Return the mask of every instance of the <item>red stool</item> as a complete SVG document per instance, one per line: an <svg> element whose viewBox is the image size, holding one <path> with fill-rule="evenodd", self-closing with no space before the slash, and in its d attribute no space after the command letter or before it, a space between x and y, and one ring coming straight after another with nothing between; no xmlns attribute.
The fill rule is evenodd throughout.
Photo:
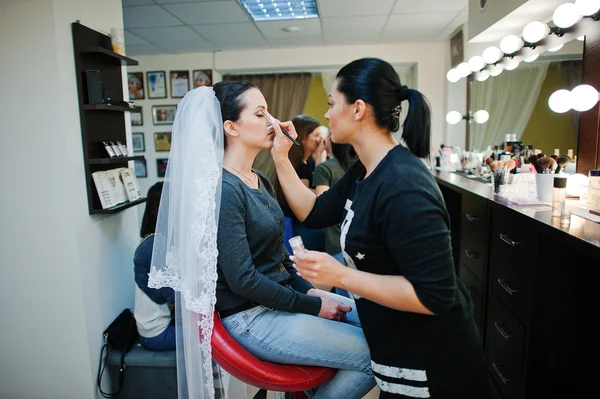
<svg viewBox="0 0 600 399"><path fill-rule="evenodd" d="M276 392L292 392L292 399L306 398L303 391L313 388L323 383L335 375L336 369L321 367L277 364L260 360L251 354L233 339L223 325L217 312L215 312L212 338L211 343L213 360L227 372L241 381L258 388Z"/></svg>

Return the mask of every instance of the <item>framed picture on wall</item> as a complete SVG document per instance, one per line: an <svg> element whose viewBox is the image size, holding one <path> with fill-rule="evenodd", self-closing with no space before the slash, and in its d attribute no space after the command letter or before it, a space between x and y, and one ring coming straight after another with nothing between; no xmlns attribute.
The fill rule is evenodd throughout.
<svg viewBox="0 0 600 399"><path fill-rule="evenodd" d="M171 147L171 132L156 132L158 133L154 133L154 139L155 151L158 152L170 151Z"/></svg>
<svg viewBox="0 0 600 399"><path fill-rule="evenodd" d="M451 64L452 68L456 67L459 64L463 62L464 58L464 53L463 30L462 25L457 32L450 38Z"/></svg>
<svg viewBox="0 0 600 399"><path fill-rule="evenodd" d="M161 178L165 177L168 162L168 158L161 158L156 160L157 164L157 177Z"/></svg>
<svg viewBox="0 0 600 399"><path fill-rule="evenodd" d="M156 106L152 106L152 116L154 125L166 125L173 124L175 117L176 109L176 105L158 105Z"/></svg>
<svg viewBox="0 0 600 399"><path fill-rule="evenodd" d="M165 71L153 71L149 72L146 72L147 84L148 98L151 99L167 98L166 75Z"/></svg>
<svg viewBox="0 0 600 399"><path fill-rule="evenodd" d="M146 178L147 176L147 168L146 161L145 159L143 160L134 160L134 164L135 176L139 178Z"/></svg>
<svg viewBox="0 0 600 399"><path fill-rule="evenodd" d="M139 107L139 112L130 112L130 117L132 126L142 126L143 124L143 108Z"/></svg>
<svg viewBox="0 0 600 399"><path fill-rule="evenodd" d="M144 91L144 83L143 72L136 72L132 73L128 73L128 82L129 98L130 100L143 99L145 98Z"/></svg>
<svg viewBox="0 0 600 399"><path fill-rule="evenodd" d="M209 70L194 70L193 73L193 88L196 88L206 86L212 86L212 70L208 69Z"/></svg>
<svg viewBox="0 0 600 399"><path fill-rule="evenodd" d="M133 152L144 152L145 148L144 133L140 132L133 132L132 135L132 144Z"/></svg>
<svg viewBox="0 0 600 399"><path fill-rule="evenodd" d="M189 90L190 82L189 75L189 71L178 70L180 71L170 71L170 82L171 98L180 98L184 97Z"/></svg>

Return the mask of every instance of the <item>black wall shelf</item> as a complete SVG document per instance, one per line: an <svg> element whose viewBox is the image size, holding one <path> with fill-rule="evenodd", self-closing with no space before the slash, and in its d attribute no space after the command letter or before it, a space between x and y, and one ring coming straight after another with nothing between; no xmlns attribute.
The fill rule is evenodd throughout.
<svg viewBox="0 0 600 399"><path fill-rule="evenodd" d="M117 206L105 209L95 209L91 211L90 210L90 214L114 214L124 210L131 207L144 203L148 199L144 198L141 198L137 200L132 202L128 202L121 204L117 205Z"/></svg>
<svg viewBox="0 0 600 399"><path fill-rule="evenodd" d="M103 47L91 47L87 48L80 49L80 53L88 55L106 59L116 63L122 65L134 66L139 64L138 61L125 56L123 56Z"/></svg>
<svg viewBox="0 0 600 399"><path fill-rule="evenodd" d="M117 164L135 160L144 160L144 156L130 156L128 157L96 158L89 158L88 160L89 164L101 165L104 164Z"/></svg>
<svg viewBox="0 0 600 399"><path fill-rule="evenodd" d="M143 160L144 156L135 156L108 158L102 142L109 141L127 143L127 138L124 112L141 112L141 107L132 108L123 106L100 104L87 104L86 70L97 70L100 74L104 95L109 92L113 102L117 104L128 98L123 89L123 65L138 65L137 61L113 52L110 37L87 27L75 21L71 26L73 38L75 67L76 71L85 174L89 214L113 214L145 202L145 198L121 204L108 209L103 209L92 175L94 172L108 170L120 167L127 167L127 162L134 160Z"/></svg>
<svg viewBox="0 0 600 399"><path fill-rule="evenodd" d="M141 112L141 107L137 107L133 108L124 106L120 106L101 104L86 104L82 107L86 110L110 111L123 112L132 112L137 113Z"/></svg>

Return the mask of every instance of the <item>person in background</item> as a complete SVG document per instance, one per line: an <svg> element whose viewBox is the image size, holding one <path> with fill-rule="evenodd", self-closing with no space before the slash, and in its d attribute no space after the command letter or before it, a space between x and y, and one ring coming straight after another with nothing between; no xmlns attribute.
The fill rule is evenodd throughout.
<svg viewBox="0 0 600 399"><path fill-rule="evenodd" d="M298 176L306 187L314 191L313 186L313 178L315 161L312 156L319 148L323 149L321 134L321 129L319 121L309 116L303 115L298 115L291 120L298 135L297 140L301 146L293 146L289 153L289 158ZM277 198L285 217L284 224L285 229L284 242L290 254L292 251L288 241L292 236L301 236L306 248L317 250L325 250L325 231L322 229L312 229L303 227L289 207L277 179L274 184L277 194Z"/></svg>
<svg viewBox="0 0 600 399"><path fill-rule="evenodd" d="M329 144L331 149L332 157L316 166L313 179L316 196L318 197L333 186L344 174L347 169L356 159L356 154L350 144L342 144L332 143L329 139ZM334 257L340 263L345 264L344 256L340 244L340 224L338 223L325 229L326 240L325 243L325 251ZM345 296L349 296L349 292L335 286L336 293Z"/></svg>
<svg viewBox="0 0 600 399"><path fill-rule="evenodd" d="M172 350L176 348L176 342L174 318L174 305L175 299L173 289L169 288L154 289L148 287L148 282L155 236L156 224L162 190L164 182L158 182L149 188L140 233L142 240L135 251L134 258L135 298L134 315L140 337L140 342L147 350L160 351Z"/></svg>
<svg viewBox="0 0 600 399"><path fill-rule="evenodd" d="M393 67L387 62L377 58L362 58L340 68L329 95L330 107L325 116L329 121L333 143L351 143L359 158L336 184L317 198L298 178L286 155L291 145L279 128L289 126L287 122L272 121L277 135L272 150L276 171L287 201L297 217L309 227L324 228L341 222L341 246L348 268L328 254L315 251L301 251L292 257L299 275L315 284L344 288L353 294L370 350L372 367L383 398L485 399L490 397L490 382L480 336L473 316L474 306L467 290L456 274L452 251L449 215L439 187L422 159L429 155L431 130L430 108L426 98L418 91L403 85ZM410 107L402 128L403 145L398 143L393 133L399 130L401 106L407 102Z"/></svg>

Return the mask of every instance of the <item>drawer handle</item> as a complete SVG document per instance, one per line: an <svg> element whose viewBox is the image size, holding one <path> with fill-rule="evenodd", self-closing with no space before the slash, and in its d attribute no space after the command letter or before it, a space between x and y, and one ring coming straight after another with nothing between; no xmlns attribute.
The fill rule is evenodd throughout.
<svg viewBox="0 0 600 399"><path fill-rule="evenodd" d="M519 292L519 291L508 286L508 285L504 279L498 278L497 280L500 285L509 295L513 295Z"/></svg>
<svg viewBox="0 0 600 399"><path fill-rule="evenodd" d="M465 250L465 253L468 258L473 259L478 259L479 257L478 253L474 251L469 250Z"/></svg>
<svg viewBox="0 0 600 399"><path fill-rule="evenodd" d="M511 239L506 235L504 234L500 234L500 239L507 244L513 247L515 247L521 243Z"/></svg>
<svg viewBox="0 0 600 399"><path fill-rule="evenodd" d="M492 367L493 365L494 370L504 385L510 382L510 380L504 376L501 372L499 368L500 364L496 363L497 362L492 362Z"/></svg>
<svg viewBox="0 0 600 399"><path fill-rule="evenodd" d="M504 323L496 321L495 320L494 324L497 330L506 341L507 339L507 341L513 338L515 337L509 333L502 328L504 325Z"/></svg>
<svg viewBox="0 0 600 399"><path fill-rule="evenodd" d="M475 222L479 220L479 219L475 214L471 214L467 213L465 215L468 221L471 222Z"/></svg>

